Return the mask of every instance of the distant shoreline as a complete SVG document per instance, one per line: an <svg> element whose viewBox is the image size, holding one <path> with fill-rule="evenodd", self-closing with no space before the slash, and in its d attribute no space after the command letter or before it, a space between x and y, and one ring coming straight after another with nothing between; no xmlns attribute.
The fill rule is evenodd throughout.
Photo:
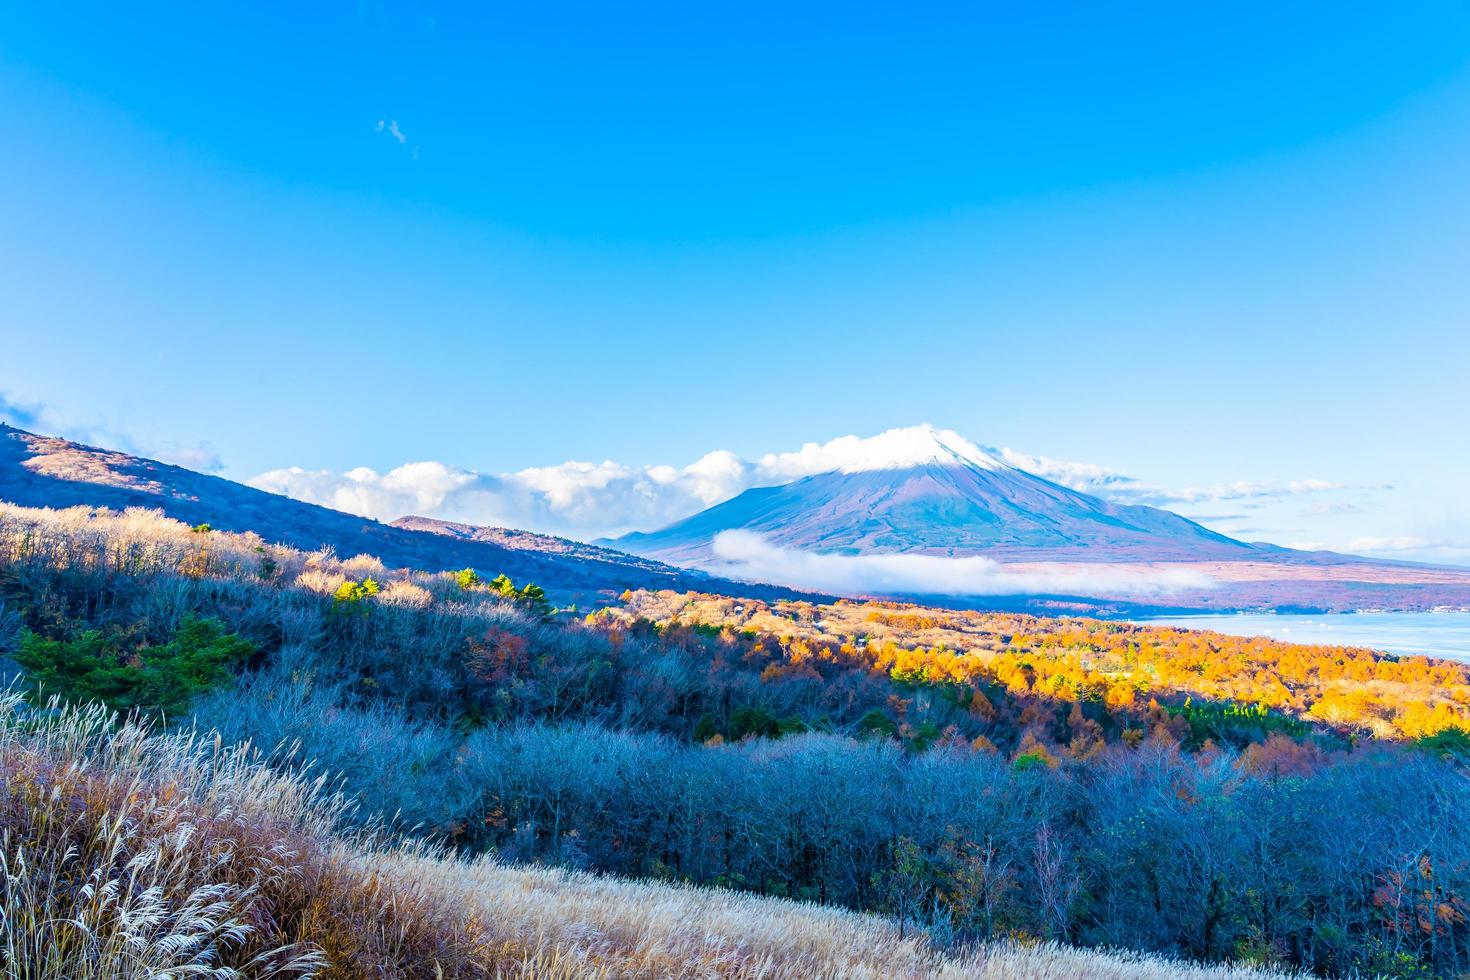
<svg viewBox="0 0 1470 980"><path fill-rule="evenodd" d="M1311 614L1263 612L1244 613L1196 614L1128 617L1128 621L1146 625L1208 630L1238 636L1260 636L1291 642L1348 646L1364 646L1402 656L1428 656L1470 662L1470 610L1442 610L1420 612L1361 611Z"/></svg>

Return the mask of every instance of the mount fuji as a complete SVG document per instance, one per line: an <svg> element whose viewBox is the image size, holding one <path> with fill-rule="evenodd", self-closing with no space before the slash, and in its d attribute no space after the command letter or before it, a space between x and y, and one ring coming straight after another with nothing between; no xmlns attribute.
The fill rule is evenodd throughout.
<svg viewBox="0 0 1470 980"><path fill-rule="evenodd" d="M1238 541L1164 509L1117 503L1059 485L1014 465L952 431L926 425L892 430L868 439L845 438L792 455L801 470L790 482L758 487L655 531L629 533L606 544L637 555L740 578L854 594L969 601L966 597L1014 595L1049 608L1084 612L1138 609L1335 611L1470 608L1470 570Z"/></svg>
<svg viewBox="0 0 1470 980"><path fill-rule="evenodd" d="M1053 483L1016 467L952 431L926 426L892 430L871 439L853 441L853 452L839 455L833 468L783 485L752 488L729 500L654 532L628 534L615 540L615 547L678 564L708 564L713 557L712 542L721 532L737 530L759 533L773 546L837 555L909 555L1088 561L1185 561L1253 559L1281 549L1237 541L1171 512L1147 506L1118 504Z"/></svg>

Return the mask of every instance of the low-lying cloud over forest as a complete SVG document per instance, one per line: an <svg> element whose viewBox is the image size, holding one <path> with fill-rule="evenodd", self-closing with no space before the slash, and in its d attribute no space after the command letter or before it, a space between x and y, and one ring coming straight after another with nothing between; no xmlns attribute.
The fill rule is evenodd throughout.
<svg viewBox="0 0 1470 980"><path fill-rule="evenodd" d="M850 555L818 554L779 547L754 532L725 530L714 538L713 549L720 562L709 569L725 576L840 594L996 595L1041 594L1138 597L1164 595L1186 590L1211 588L1215 583L1206 575L1193 569L1136 567L1094 563L1036 563L1023 566L1005 565L984 557L955 558L917 555Z"/></svg>

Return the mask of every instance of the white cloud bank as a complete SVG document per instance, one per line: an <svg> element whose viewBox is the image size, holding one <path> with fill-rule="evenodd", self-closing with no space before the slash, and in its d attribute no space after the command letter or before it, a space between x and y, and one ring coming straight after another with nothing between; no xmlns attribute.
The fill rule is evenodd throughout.
<svg viewBox="0 0 1470 980"><path fill-rule="evenodd" d="M366 467L338 473L292 467L263 473L249 481L253 486L342 510L386 520L412 514L483 524L510 526L586 538L660 527L730 498L751 487L777 485L822 472L918 464L935 457L938 445L994 462L993 456L954 432L925 425L893 430L871 437L844 436L822 444L811 442L792 452L766 454L753 463L725 450L716 450L683 467L664 465L632 468L608 459L600 463L577 461L501 474L485 474L432 461L409 463L382 474Z"/></svg>
<svg viewBox="0 0 1470 980"><path fill-rule="evenodd" d="M689 466L628 467L610 460L599 463L575 461L501 474L483 474L435 461L413 462L382 473L363 466L343 473L294 467L266 472L248 481L252 486L330 507L383 520L414 514L477 524L516 527L586 539L661 526L729 498L754 484L758 468L725 451L710 453Z"/></svg>
<svg viewBox="0 0 1470 980"><path fill-rule="evenodd" d="M1209 576L1192 569L1136 567L1094 563L1038 563L1019 568L982 557L955 558L913 555L879 555L851 556L811 553L782 548L753 532L737 530L718 533L712 546L719 563L709 570L725 576L840 594L1003 595L1036 594L1148 597L1195 589L1208 589L1215 584Z"/></svg>
<svg viewBox="0 0 1470 980"><path fill-rule="evenodd" d="M291 467L261 474L248 482L259 488L382 520L413 514L478 524L516 527L586 539L657 528L728 499L751 487L783 484L815 473L913 465L954 452L986 467L1010 465L1072 488L1123 502L1163 506L1296 495L1338 487L1325 481L1259 482L1171 491L1093 464L1071 462L978 445L949 430L923 425L890 430L871 437L843 436L824 443L809 442L796 451L767 454L752 462L724 449L714 451L685 466L632 467L612 461L573 461L511 473L487 474L434 461L408 463L383 473L364 467L340 473Z"/></svg>

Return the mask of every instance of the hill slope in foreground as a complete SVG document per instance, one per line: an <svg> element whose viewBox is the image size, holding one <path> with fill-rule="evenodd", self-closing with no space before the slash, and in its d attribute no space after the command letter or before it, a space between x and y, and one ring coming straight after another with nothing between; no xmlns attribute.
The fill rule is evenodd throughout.
<svg viewBox="0 0 1470 980"><path fill-rule="evenodd" d="M1105 594L1120 611L1140 606L1216 610L1271 608L1334 611L1368 608L1423 611L1437 606L1470 606L1470 570L1302 551L1236 540L1159 507L1120 504L1064 487L1017 468L954 433L922 426L890 431L870 440L873 455L784 485L755 488L660 530L626 535L610 542L612 546L671 563L836 592L822 573L863 581L861 559L903 555L905 560L990 559L1001 563L1000 573L1033 582L1086 580L1077 569L1106 567L1108 580L1118 583ZM912 583L923 575L909 574L903 591L878 573L869 592L953 601L964 596L965 578L930 565L947 586L928 592ZM717 538L728 531L759 534L763 548L750 557L723 552ZM1156 584L1167 575L1177 584L1162 592ZM819 566L801 557L813 555L830 559ZM976 591L996 593L995 582ZM1096 602L1080 604L1079 609L1099 609ZM859 559L843 566L831 558Z"/></svg>
<svg viewBox="0 0 1470 980"><path fill-rule="evenodd" d="M528 532L494 528L473 529L478 533L455 533L459 526L413 517L388 525L161 462L36 434L0 424L0 499L25 506L59 508L79 505L120 510L130 507L157 509L190 525L205 523L222 530L257 532L265 540L307 550L331 546L339 555L372 554L392 566L438 569L472 567L491 576L504 573L518 582L531 581L543 586L559 600L585 602L637 587L752 592L752 586L725 582L707 574L608 549ZM790 590L754 588L756 592L785 594Z"/></svg>
<svg viewBox="0 0 1470 980"><path fill-rule="evenodd" d="M0 696L0 790L10 802L0 815L8 859L0 869L7 909L28 908L32 915L5 915L7 962L28 976L98 978L153 976L264 977L488 977L554 980L621 977L1075 978L1269 978L1267 971L1186 965L1139 954L1108 955L1053 946L986 946L966 955L951 955L880 917L776 899L454 859L420 847L387 847L336 832L341 802L305 776L272 772L245 750L220 747L189 734L155 736L95 709L65 709L37 725L15 694ZM11 849L23 841L24 859Z"/></svg>

